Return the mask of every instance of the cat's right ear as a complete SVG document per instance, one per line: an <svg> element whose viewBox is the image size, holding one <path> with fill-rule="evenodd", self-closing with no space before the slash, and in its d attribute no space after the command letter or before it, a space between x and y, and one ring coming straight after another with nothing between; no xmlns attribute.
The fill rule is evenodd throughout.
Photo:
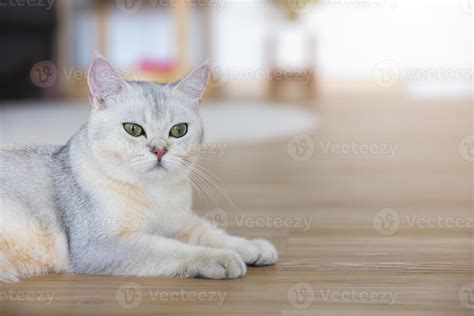
<svg viewBox="0 0 474 316"><path fill-rule="evenodd" d="M108 97L118 94L125 86L125 82L118 73L106 59L101 56L97 56L90 65L87 78L88 82L90 100L91 104L95 109L102 110L106 108L106 102Z"/></svg>

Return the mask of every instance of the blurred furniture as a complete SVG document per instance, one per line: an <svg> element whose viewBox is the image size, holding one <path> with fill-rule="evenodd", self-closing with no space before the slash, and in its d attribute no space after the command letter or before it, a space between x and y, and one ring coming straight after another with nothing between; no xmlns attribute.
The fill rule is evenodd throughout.
<svg viewBox="0 0 474 316"><path fill-rule="evenodd" d="M139 14L151 9L166 10L172 15L175 33L175 48L176 54L173 59L164 61L148 59L141 60L131 69L121 69L126 79L135 79L158 82L169 82L176 81L190 71L192 66L190 59L191 50L189 48L190 34L199 34L202 38L204 50L203 55L208 57L210 47L208 15L209 6L204 4L205 0L199 1L200 5L193 5L193 2L185 1L150 1L145 0L138 3L142 6L136 13L122 13L121 18L129 19L132 14ZM110 54L108 47L110 34L109 26L110 16L113 11L117 12L118 1L106 0L96 0L87 8L94 17L95 39L94 47L107 58ZM76 12L75 3L70 0L64 0L59 7L63 28L59 46L62 68L69 69L74 68L71 49L75 40L73 36L73 27L69 21L72 21ZM87 95L87 85L83 77L82 80L65 80L63 90L67 96L80 97ZM203 30L194 30L194 33L190 33L190 17L192 9L201 10L204 17ZM87 72L86 68L81 71ZM143 34L135 34L139 36Z"/></svg>
<svg viewBox="0 0 474 316"><path fill-rule="evenodd" d="M313 34L305 28L305 24L300 20L300 14L311 10L320 0L268 0L274 7L274 18L270 19L271 27L271 31L266 42L265 55L268 62L269 72L269 79L268 92L269 98L274 100L283 99L293 99L314 100L317 95L316 85L317 83L316 64L315 60L316 56L316 43Z"/></svg>
<svg viewBox="0 0 474 316"><path fill-rule="evenodd" d="M290 89L298 88L298 95L302 96L303 99L309 99L313 100L317 96L316 83L315 47L315 42L313 37L308 35L303 43L303 48L305 56L305 65L300 69L288 69L278 64L276 57L279 47L278 38L277 34L274 34L269 37L266 50L267 59L269 62L270 73L269 78L269 98L275 100L285 98L285 92Z"/></svg>
<svg viewBox="0 0 474 316"><path fill-rule="evenodd" d="M52 60L54 57L54 45L56 26L56 16L54 6L50 7L45 2L45 6L17 6L4 3L0 9L0 42L2 46L0 53L1 62L0 67L0 99L36 98L42 96L45 91L50 92L35 85L30 77L30 72L33 66L37 63L44 60Z"/></svg>
<svg viewBox="0 0 474 316"><path fill-rule="evenodd" d="M316 91L314 83L315 81L315 72L310 68L300 71L287 71L280 69L272 68L270 71L270 83L269 94L271 99L279 100L280 96L280 92L284 90L285 84L292 82L299 83L302 89L304 97L308 99L314 99L316 96ZM285 73L284 77L281 73Z"/></svg>

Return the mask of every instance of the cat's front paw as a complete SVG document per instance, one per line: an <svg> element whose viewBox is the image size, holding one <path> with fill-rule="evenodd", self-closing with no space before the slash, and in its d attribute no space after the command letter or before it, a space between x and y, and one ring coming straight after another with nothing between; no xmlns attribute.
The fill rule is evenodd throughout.
<svg viewBox="0 0 474 316"><path fill-rule="evenodd" d="M213 279L233 279L245 275L246 271L246 266L239 254L233 250L223 249L211 249L203 252L198 255L190 262L188 270L192 271L192 276Z"/></svg>
<svg viewBox="0 0 474 316"><path fill-rule="evenodd" d="M266 265L270 265L276 262L278 258L278 254L275 248L271 243L266 240L259 239L257 240L246 240L234 248L233 249L238 252L246 264L259 266Z"/></svg>

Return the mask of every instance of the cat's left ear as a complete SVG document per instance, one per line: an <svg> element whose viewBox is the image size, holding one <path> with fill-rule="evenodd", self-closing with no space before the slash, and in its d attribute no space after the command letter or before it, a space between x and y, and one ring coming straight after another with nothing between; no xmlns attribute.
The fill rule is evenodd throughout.
<svg viewBox="0 0 474 316"><path fill-rule="evenodd" d="M93 107L97 109L105 109L107 100L110 97L119 94L125 86L125 80L123 80L117 70L115 70L111 64L103 57L97 53L97 55L90 66L87 79L88 79L88 83L90 95L90 101Z"/></svg>
<svg viewBox="0 0 474 316"><path fill-rule="evenodd" d="M210 67L206 64L202 64L196 68L189 74L183 79L177 82L175 86L175 89L183 94L193 102L197 102L201 100L205 91L209 79L210 73Z"/></svg>

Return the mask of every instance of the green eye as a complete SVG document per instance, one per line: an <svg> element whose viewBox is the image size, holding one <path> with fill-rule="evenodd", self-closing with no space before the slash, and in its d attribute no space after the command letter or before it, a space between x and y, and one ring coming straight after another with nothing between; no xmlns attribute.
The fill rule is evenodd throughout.
<svg viewBox="0 0 474 316"><path fill-rule="evenodd" d="M181 123L172 127L169 134L172 137L178 138L182 137L187 134L188 129L188 125L185 123Z"/></svg>
<svg viewBox="0 0 474 316"><path fill-rule="evenodd" d="M132 136L134 137L138 137L144 135L145 135L145 133L143 129L140 125L133 123L124 123L123 126L126 132Z"/></svg>

